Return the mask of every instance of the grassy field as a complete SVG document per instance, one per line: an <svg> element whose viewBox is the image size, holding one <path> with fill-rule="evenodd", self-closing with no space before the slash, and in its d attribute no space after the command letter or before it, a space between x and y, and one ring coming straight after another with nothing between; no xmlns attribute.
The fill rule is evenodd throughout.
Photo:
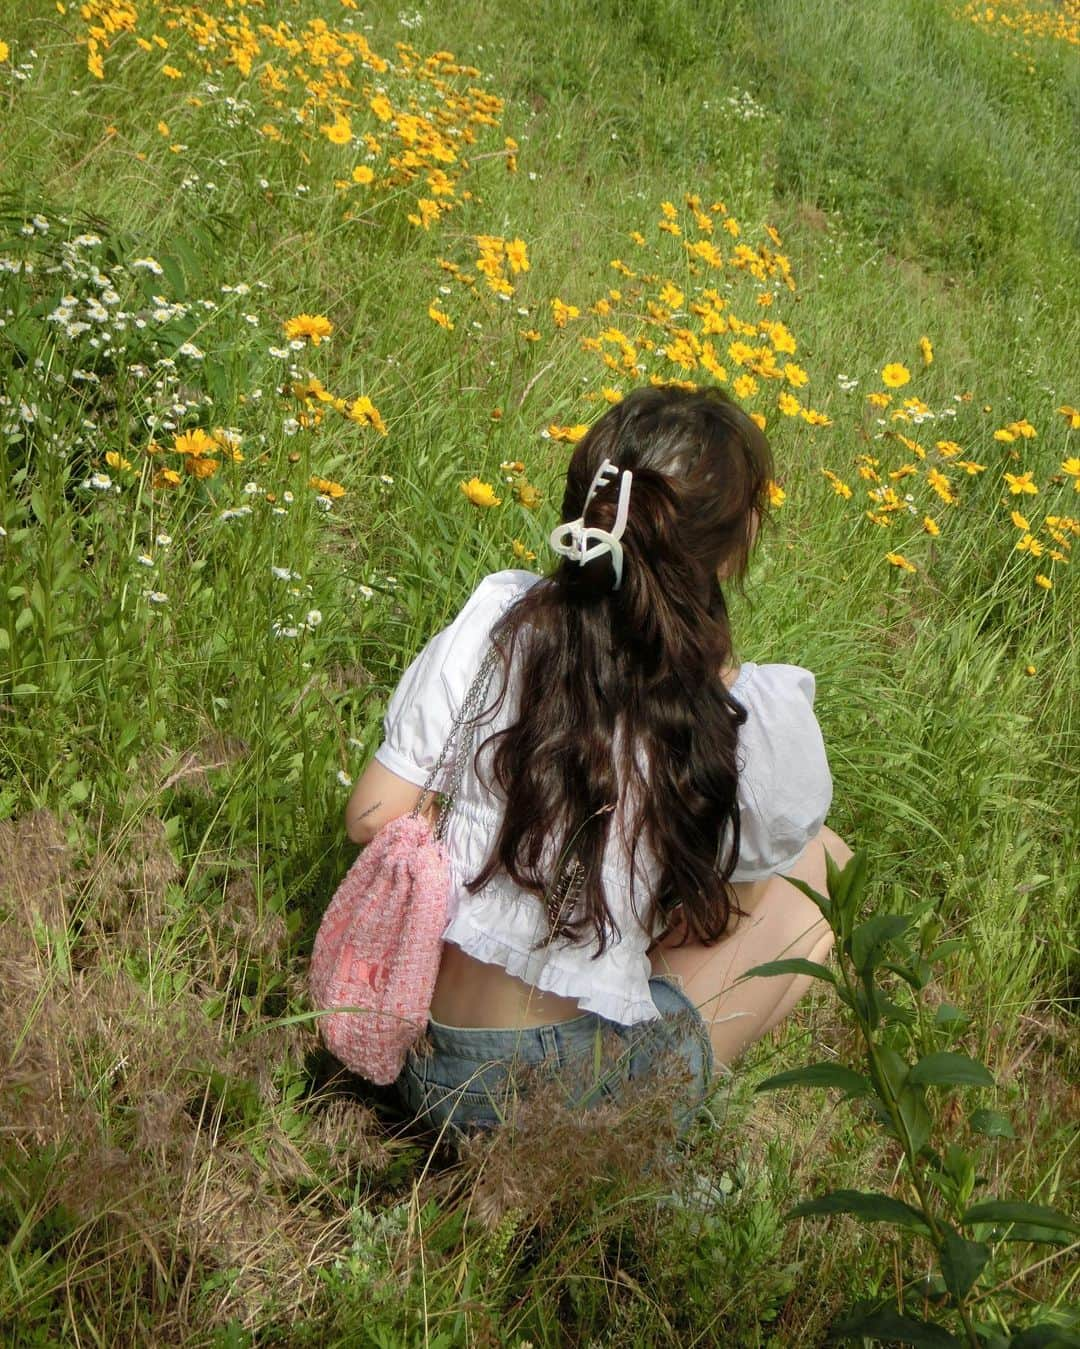
<svg viewBox="0 0 1080 1349"><path fill-rule="evenodd" d="M383 1093L336 1072L307 1017L306 966L319 916L351 856L341 820L349 786L380 739L382 704L405 664L489 570L546 567L568 448L608 403L644 379L721 382L763 421L777 460L773 518L733 618L737 657L809 666L835 781L834 828L868 856L873 903L901 912L929 899L955 950L925 995L967 1013L949 1043L987 1063L997 1088L936 1096L934 1125L974 1150L989 1191L1076 1211L1080 707L1075 542L1080 533L1080 233L1080 9L1075 2L970 6L938 0L831 3L443 0L397 12L328 1L0 3L0 1004L0 1329L11 1345L817 1345L852 1302L930 1289L920 1244L850 1218L785 1219L793 1203L829 1188L878 1189L910 1200L897 1146L865 1112L827 1092L754 1094L769 1072L859 1052L849 1016L823 992L748 1056L665 1186L722 1178L731 1202L709 1213L657 1204L649 1110L587 1130L546 1101L492 1143L431 1155ZM999 1241L977 1287L985 1342L1041 1312L1066 1325L1078 1300L1076 1247ZM979 1138L965 1112L979 1102L1008 1115L1015 1138Z"/></svg>

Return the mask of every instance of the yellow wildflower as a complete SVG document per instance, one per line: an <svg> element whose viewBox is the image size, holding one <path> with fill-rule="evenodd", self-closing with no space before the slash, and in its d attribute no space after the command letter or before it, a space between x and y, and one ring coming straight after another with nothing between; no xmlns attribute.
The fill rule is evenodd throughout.
<svg viewBox="0 0 1080 1349"><path fill-rule="evenodd" d="M501 505L501 499L495 495L493 486L476 477L472 477L468 482L461 482L458 486L469 502L479 507L487 508Z"/></svg>
<svg viewBox="0 0 1080 1349"><path fill-rule="evenodd" d="M777 403L778 408L785 416L795 416L799 414L801 406L797 398L790 393L785 391L778 396Z"/></svg>
<svg viewBox="0 0 1080 1349"><path fill-rule="evenodd" d="M766 419L763 413L757 412L748 413L750 418L760 430L764 431L766 427Z"/></svg>
<svg viewBox="0 0 1080 1349"><path fill-rule="evenodd" d="M562 426L552 422L546 429L548 437L553 440L569 443L576 443L582 439L589 429L587 424L577 424L570 426Z"/></svg>
<svg viewBox="0 0 1080 1349"><path fill-rule="evenodd" d="M1001 428L993 432L993 438L998 441L1004 443L1011 443L1016 439L1016 435L1008 429Z"/></svg>
<svg viewBox="0 0 1080 1349"><path fill-rule="evenodd" d="M569 320L580 316L579 308L571 304L567 304L556 296L551 302L554 321L558 328L563 329Z"/></svg>
<svg viewBox="0 0 1080 1349"><path fill-rule="evenodd" d="M805 408L800 411L801 418L812 426L828 426L832 425L832 420L825 414L812 408Z"/></svg>
<svg viewBox="0 0 1080 1349"><path fill-rule="evenodd" d="M527 253L527 244L519 238L515 238L505 245L506 256L512 272L516 274L530 270L530 263Z"/></svg>
<svg viewBox="0 0 1080 1349"><path fill-rule="evenodd" d="M901 554L894 552L888 552L885 556L887 561L907 572L912 573L917 572L917 567Z"/></svg>
<svg viewBox="0 0 1080 1349"><path fill-rule="evenodd" d="M601 395L608 403L615 404L622 401L623 395L619 390L611 387L606 386L601 388Z"/></svg>
<svg viewBox="0 0 1080 1349"><path fill-rule="evenodd" d="M808 382L809 377L804 369L793 363L787 363L784 367L784 376L789 384L796 388L805 386Z"/></svg>
<svg viewBox="0 0 1080 1349"><path fill-rule="evenodd" d="M1037 434L1036 429L1025 419L1020 419L1009 424L1007 429L1016 436L1026 439L1036 438Z"/></svg>
<svg viewBox="0 0 1080 1349"><path fill-rule="evenodd" d="M106 464L113 469L122 470L129 470L133 467L130 461L115 451L108 451L105 456Z"/></svg>
<svg viewBox="0 0 1080 1349"><path fill-rule="evenodd" d="M200 428L195 428L190 431L174 435L173 452L184 455L189 458L198 458L208 453L216 453L218 448L217 443L214 439Z"/></svg>
<svg viewBox="0 0 1080 1349"><path fill-rule="evenodd" d="M436 303L432 302L429 306L427 312L429 318L448 331L452 331L455 325L449 316L438 308Z"/></svg>
<svg viewBox="0 0 1080 1349"><path fill-rule="evenodd" d="M1016 510L1011 510L1011 517L1012 523L1018 528L1025 531L1029 531L1031 527L1028 519Z"/></svg>
<svg viewBox="0 0 1080 1349"><path fill-rule="evenodd" d="M326 316L302 313L285 321L283 325L284 333L290 340L308 338L315 347L333 332L333 325Z"/></svg>
<svg viewBox="0 0 1080 1349"><path fill-rule="evenodd" d="M956 497L952 492L948 478L937 469L931 468L928 472L927 477L928 483L940 498L948 504L956 504Z"/></svg>
<svg viewBox="0 0 1080 1349"><path fill-rule="evenodd" d="M1024 533L1015 546L1015 551L1029 552L1032 557L1037 557L1041 556L1044 550L1042 544L1029 533Z"/></svg>
<svg viewBox="0 0 1080 1349"><path fill-rule="evenodd" d="M516 484L514 488L514 494L519 503L528 510L535 510L542 502L542 495L535 486L523 481Z"/></svg>
<svg viewBox="0 0 1080 1349"><path fill-rule="evenodd" d="M180 474L172 469L162 469L155 472L152 482L153 487L174 487L179 485L182 480Z"/></svg>
<svg viewBox="0 0 1080 1349"><path fill-rule="evenodd" d="M1041 573L1036 575L1034 579L1036 584L1045 590L1049 590L1053 588L1053 583L1050 578Z"/></svg>
<svg viewBox="0 0 1080 1349"><path fill-rule="evenodd" d="M985 471L986 466L970 460L955 460L955 466L962 469L970 476L975 476L980 472Z"/></svg>
<svg viewBox="0 0 1080 1349"><path fill-rule="evenodd" d="M925 365L931 364L934 358L933 348L929 337L925 336L920 337L918 345Z"/></svg>
<svg viewBox="0 0 1080 1349"><path fill-rule="evenodd" d="M936 536L940 535L940 528L932 517L924 516L922 522L922 526L925 532L932 536Z"/></svg>
<svg viewBox="0 0 1080 1349"><path fill-rule="evenodd" d="M1006 472L1002 475L1008 483L1011 494L1037 494L1039 488L1032 482L1033 474L1032 470L1022 474L1014 475Z"/></svg>
<svg viewBox="0 0 1080 1349"><path fill-rule="evenodd" d="M770 480L767 485L768 494L770 506L777 508L783 505L786 499L786 492L777 484L774 481Z"/></svg>
<svg viewBox="0 0 1080 1349"><path fill-rule="evenodd" d="M1068 424L1069 429L1074 430L1080 429L1080 410L1070 405L1063 405L1056 410L1065 417Z"/></svg>
<svg viewBox="0 0 1080 1349"><path fill-rule="evenodd" d="M514 539L512 543L512 551L515 558L528 562L536 560L536 554L527 548L525 544L519 539Z"/></svg>
<svg viewBox="0 0 1080 1349"><path fill-rule="evenodd" d="M732 382L732 390L739 399L752 397L758 390L758 384L754 377L748 374L741 374Z"/></svg>
<svg viewBox="0 0 1080 1349"><path fill-rule="evenodd" d="M351 176L354 182L361 185L369 185L374 181L375 177L374 170L368 165L358 165L353 168Z"/></svg>
<svg viewBox="0 0 1080 1349"><path fill-rule="evenodd" d="M911 378L910 372L903 364L894 362L886 365L881 372L882 381L888 388L899 388L906 384Z"/></svg>
<svg viewBox="0 0 1080 1349"><path fill-rule="evenodd" d="M1072 478L1074 490L1080 492L1080 457L1074 456L1062 461L1060 465L1062 471Z"/></svg>
<svg viewBox="0 0 1080 1349"><path fill-rule="evenodd" d="M379 411L368 396L361 396L354 399L350 405L346 415L351 420L362 426L371 426L383 435L387 435L387 427Z"/></svg>
<svg viewBox="0 0 1080 1349"><path fill-rule="evenodd" d="M1033 664L1029 664L1025 666L1025 674L1029 676L1034 676L1037 672L1036 668Z"/></svg>
<svg viewBox="0 0 1080 1349"><path fill-rule="evenodd" d="M520 336L526 341L532 343L541 340L541 333L534 329L520 330Z"/></svg>
<svg viewBox="0 0 1080 1349"><path fill-rule="evenodd" d="M685 298L684 293L671 282L666 282L658 295L664 305L671 309L678 309L684 304Z"/></svg>
<svg viewBox="0 0 1080 1349"><path fill-rule="evenodd" d="M880 392L875 392L867 395L867 401L873 406L880 409L887 408L891 400L891 396Z"/></svg>
<svg viewBox="0 0 1080 1349"><path fill-rule="evenodd" d="M347 117L339 115L334 123L320 127L321 132L332 144L341 145L349 143L352 138L352 130L350 122Z"/></svg>
<svg viewBox="0 0 1080 1349"><path fill-rule="evenodd" d="M335 499L339 499L346 494L347 489L339 483L316 476L310 476L308 486L318 492Z"/></svg>
<svg viewBox="0 0 1080 1349"><path fill-rule="evenodd" d="M393 109L388 99L385 95L379 94L369 100L369 107L376 117L382 122L389 122L393 117Z"/></svg>

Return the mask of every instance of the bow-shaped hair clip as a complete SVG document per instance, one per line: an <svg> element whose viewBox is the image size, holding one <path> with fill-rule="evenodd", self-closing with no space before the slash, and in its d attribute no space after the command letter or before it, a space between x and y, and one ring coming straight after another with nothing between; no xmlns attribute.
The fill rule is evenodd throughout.
<svg viewBox="0 0 1080 1349"><path fill-rule="evenodd" d="M620 587L622 574L623 552L620 541L627 522L633 472L618 467L605 458L593 479L588 491L581 516L575 520L561 524L551 534L549 540L551 547L562 555L573 559L582 565L610 551L615 577L614 590ZM615 522L610 532L599 527L585 525L584 520L595 493L619 473L622 473Z"/></svg>

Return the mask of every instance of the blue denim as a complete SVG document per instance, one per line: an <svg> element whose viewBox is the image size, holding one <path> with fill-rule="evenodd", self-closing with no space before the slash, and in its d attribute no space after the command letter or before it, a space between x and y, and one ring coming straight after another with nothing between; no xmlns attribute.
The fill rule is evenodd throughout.
<svg viewBox="0 0 1080 1349"><path fill-rule="evenodd" d="M606 1101L618 1100L630 1083L658 1077L673 1082L671 1104L680 1132L685 1131L708 1094L716 1070L708 1031L696 1007L672 977L653 975L649 987L661 1018L625 1027L592 1013L548 1025L518 1029L449 1027L430 1020L426 1038L410 1051L396 1086L405 1105L417 1119L433 1128L461 1132L478 1128L491 1129L511 1117L518 1095L540 1080L558 1083L566 1104L588 1108Z"/></svg>

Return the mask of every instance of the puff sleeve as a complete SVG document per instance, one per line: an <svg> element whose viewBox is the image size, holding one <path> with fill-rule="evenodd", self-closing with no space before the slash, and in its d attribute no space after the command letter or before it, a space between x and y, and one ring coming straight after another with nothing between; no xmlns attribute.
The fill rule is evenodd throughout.
<svg viewBox="0 0 1080 1349"><path fill-rule="evenodd" d="M813 709L816 687L815 676L808 670L788 664L755 665L744 689L733 688L734 695L747 709L747 720L739 729L739 763L740 847L738 864L730 879L734 881L757 881L788 870L824 824L832 799L832 780L820 727Z"/></svg>
<svg viewBox="0 0 1080 1349"><path fill-rule="evenodd" d="M508 569L483 579L452 623L431 638L405 671L389 701L383 721L383 741L373 757L394 774L418 786L423 786L443 747L456 714L483 659L491 629L504 612L537 578L533 573Z"/></svg>

